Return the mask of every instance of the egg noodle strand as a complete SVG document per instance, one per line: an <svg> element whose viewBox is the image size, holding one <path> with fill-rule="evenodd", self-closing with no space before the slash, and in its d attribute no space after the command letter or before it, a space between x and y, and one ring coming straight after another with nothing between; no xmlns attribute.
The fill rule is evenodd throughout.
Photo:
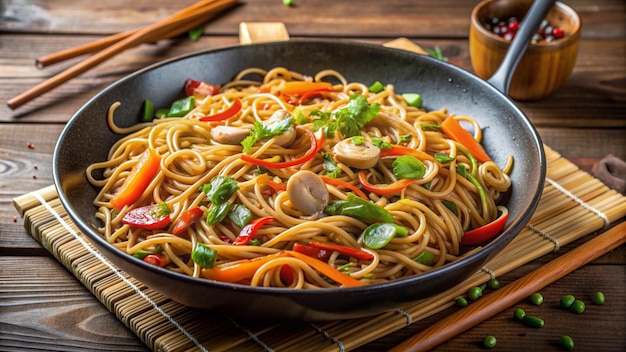
<svg viewBox="0 0 626 352"><path fill-rule="evenodd" d="M362 284L377 284L425 272L458 259L463 253L460 243L464 233L494 221L498 217L497 200L512 186L508 174L512 160L502 169L492 161L476 163L463 146L432 126L439 126L449 115L445 108L434 111L409 106L392 85L386 85L382 91L374 93L364 83L350 82L338 72L326 69L310 77L281 67L266 71L255 67L245 70L220 88L219 93L196 100L196 107L183 117L161 118L127 128L116 127L113 119L120 102L112 104L107 117L111 130L124 136L112 146L106 161L93 164L86 171L89 182L101 189L94 202L98 209L96 216L102 223L100 233L114 246L130 255L161 246L167 269L195 277L210 277L210 271L268 257L251 275L236 282L248 285L305 289L336 287L341 285L304 258L280 254L294 251L294 244L308 245L312 242L330 243L359 250L371 255L371 259L362 260L333 250L325 263ZM360 137L369 142L376 138L432 156L439 152L452 158L444 163L431 158L422 160L425 169L422 177L389 195L365 190L358 175L362 171L372 185L390 185L404 180L394 174L393 157L381 157L372 167L356 168L337 156L336 146L347 138L340 132L328 136L312 158L298 165L278 168L259 167L241 158L246 155L270 162L293 161L307 153L312 146L306 128L319 138L323 131L314 131L315 110L331 114L349 105L351 96L364 95L368 103L380 106L379 114L360 129ZM297 191L283 188L300 172L307 170L318 176L330 178L324 164L330 154L340 172L336 179L363 192L369 202L382 208L392 215L395 223L408 229L407 236L396 236L381 248L369 248L364 243L364 232L372 222L348 215L305 210L295 199ZM272 216L274 220L263 225L254 235L255 244L233 245L242 229L227 217L215 224L208 225L204 215L181 235L172 235L172 229L188 209L199 207L204 213L212 207L201 187L217 176L227 176L236 180L238 188L227 201L233 204L240 204L249 209L254 219ZM118 210L110 203L147 150L153 150L160 158L159 169L137 200ZM298 119L289 141L280 141L282 135L258 140L249 151L243 152L241 137L233 136L237 132L246 137L257 123L266 124L275 116L288 117L297 114L305 119ZM171 226L158 230L147 230L124 223L123 218L134 208L164 202L170 210ZM305 101L294 101L280 95L286 82L335 82L331 90L312 95ZM203 268L190 257L198 242L218 252L213 268ZM353 191L336 183L326 182L327 202L347 200ZM236 99L241 102L241 109L223 122L203 122L198 119L227 110ZM468 116L454 116L473 127L475 140L482 139L478 123ZM475 178L486 195L482 198L476 184L459 174L458 166L463 166ZM286 281L280 272L287 266L292 269L292 279ZM431 262L416 260L424 252L431 253ZM267 182L283 187L272 191Z"/></svg>

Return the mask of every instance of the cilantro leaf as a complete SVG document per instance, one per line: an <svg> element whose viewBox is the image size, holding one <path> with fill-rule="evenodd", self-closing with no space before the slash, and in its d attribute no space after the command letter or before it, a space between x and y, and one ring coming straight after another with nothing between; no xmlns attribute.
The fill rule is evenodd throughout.
<svg viewBox="0 0 626 352"><path fill-rule="evenodd" d="M334 137L334 133L338 131L346 138L360 135L360 128L377 116L380 110L380 105L377 103L370 105L365 96L358 94L354 94L350 96L348 104L340 110L330 113L315 110L310 113L310 116L316 116L320 118L313 121L314 132L323 128L326 136L330 137Z"/></svg>
<svg viewBox="0 0 626 352"><path fill-rule="evenodd" d="M384 141L382 138L378 137L373 137L372 139L372 143L376 146L382 150L390 149L393 147L391 143Z"/></svg>
<svg viewBox="0 0 626 352"><path fill-rule="evenodd" d="M290 116L290 117L271 123L266 125L258 121L254 121L253 128L250 133L241 143L243 147L243 152L248 152L254 145L258 141L264 139L268 139L279 135L283 133L293 126L294 117Z"/></svg>
<svg viewBox="0 0 626 352"><path fill-rule="evenodd" d="M225 176L216 176L207 184L201 185L201 191L207 194L207 196L212 203L217 204L221 204L231 197L239 188L237 182L234 178Z"/></svg>
<svg viewBox="0 0 626 352"><path fill-rule="evenodd" d="M342 169L338 167L338 166L335 161L329 153L322 153L323 161L323 168L325 169L327 176L332 178L336 178L340 176L342 172Z"/></svg>

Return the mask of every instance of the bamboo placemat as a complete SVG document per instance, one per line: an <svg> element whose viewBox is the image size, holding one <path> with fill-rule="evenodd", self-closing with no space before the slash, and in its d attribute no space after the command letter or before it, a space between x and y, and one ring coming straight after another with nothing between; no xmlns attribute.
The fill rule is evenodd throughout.
<svg viewBox="0 0 626 352"><path fill-rule="evenodd" d="M13 204L24 219L25 229L65 266L112 312L125 324L150 348L155 351L283 351L291 350L348 351L375 340L450 307L458 296L496 276L506 273L577 239L602 229L626 215L626 198L583 171L550 148L546 147L548 165L546 182L540 203L528 226L499 254L479 271L460 284L438 295L412 303L403 307L371 317L349 320L314 323L275 323L240 321L224 316L184 306L152 290L118 269L100 254L77 229L63 209L53 185L14 199Z"/></svg>

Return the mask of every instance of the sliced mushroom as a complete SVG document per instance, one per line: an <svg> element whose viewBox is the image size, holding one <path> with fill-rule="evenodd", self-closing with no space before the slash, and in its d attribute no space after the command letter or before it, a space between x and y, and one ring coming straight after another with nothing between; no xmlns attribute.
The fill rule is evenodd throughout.
<svg viewBox="0 0 626 352"><path fill-rule="evenodd" d="M250 129L243 128L239 127L227 126L223 126L219 125L221 126L216 126L211 129L210 133L213 140L221 144L236 145L240 144L250 133Z"/></svg>
<svg viewBox="0 0 626 352"><path fill-rule="evenodd" d="M367 140L363 140L362 143L357 144L353 143L352 138L348 138L341 141L334 146L333 150L335 158L339 161L350 167L361 169L367 169L376 165L380 157L380 149L371 142Z"/></svg>
<svg viewBox="0 0 626 352"><path fill-rule="evenodd" d="M305 216L319 215L328 204L329 200L329 194L326 185L318 175L311 171L305 170L300 170L290 177L287 183L287 191L292 204Z"/></svg>
<svg viewBox="0 0 626 352"><path fill-rule="evenodd" d="M292 144L296 137L296 131L293 125L290 128L281 134L275 137L274 145L275 144L279 146L286 147ZM278 110L274 112L270 118L264 122L265 126L270 126L283 120L290 116L289 112L285 110Z"/></svg>

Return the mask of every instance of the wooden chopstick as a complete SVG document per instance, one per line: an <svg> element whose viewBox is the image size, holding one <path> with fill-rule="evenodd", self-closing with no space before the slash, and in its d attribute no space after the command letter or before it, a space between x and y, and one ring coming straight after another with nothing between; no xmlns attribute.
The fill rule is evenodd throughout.
<svg viewBox="0 0 626 352"><path fill-rule="evenodd" d="M101 50L126 38L141 30L141 28L122 32L91 42L71 48L43 56L36 59L36 63L37 67L41 68L63 61L86 54L92 53ZM170 18L177 16L185 16L193 11L195 11L206 5L211 5L215 0L206 1L206 0L194 4L170 16ZM206 21L199 19L197 21L191 22L180 29L181 31L186 32L199 26ZM226 8L231 6L234 2L233 1L214 4L215 14ZM163 38L156 38L146 37L145 42L157 41L161 39L165 39L172 36L167 36ZM211 19L209 15L206 20Z"/></svg>
<svg viewBox="0 0 626 352"><path fill-rule="evenodd" d="M626 222L623 222L584 244L559 257L510 284L503 287L487 295L441 320L401 343L390 350L390 352L408 351L413 352L430 350L449 339L461 333L524 299L551 283L563 277L574 270L594 260L608 252L626 243Z"/></svg>
<svg viewBox="0 0 626 352"><path fill-rule="evenodd" d="M202 0L154 24L132 31L125 37L114 38L115 42L81 62L56 75L8 101L7 104L10 109L15 109L84 72L92 68L125 50L137 45L171 37L184 33L198 26L214 16L218 12L235 4L239 0ZM78 48L79 52L85 48ZM66 52L64 57L69 57Z"/></svg>

